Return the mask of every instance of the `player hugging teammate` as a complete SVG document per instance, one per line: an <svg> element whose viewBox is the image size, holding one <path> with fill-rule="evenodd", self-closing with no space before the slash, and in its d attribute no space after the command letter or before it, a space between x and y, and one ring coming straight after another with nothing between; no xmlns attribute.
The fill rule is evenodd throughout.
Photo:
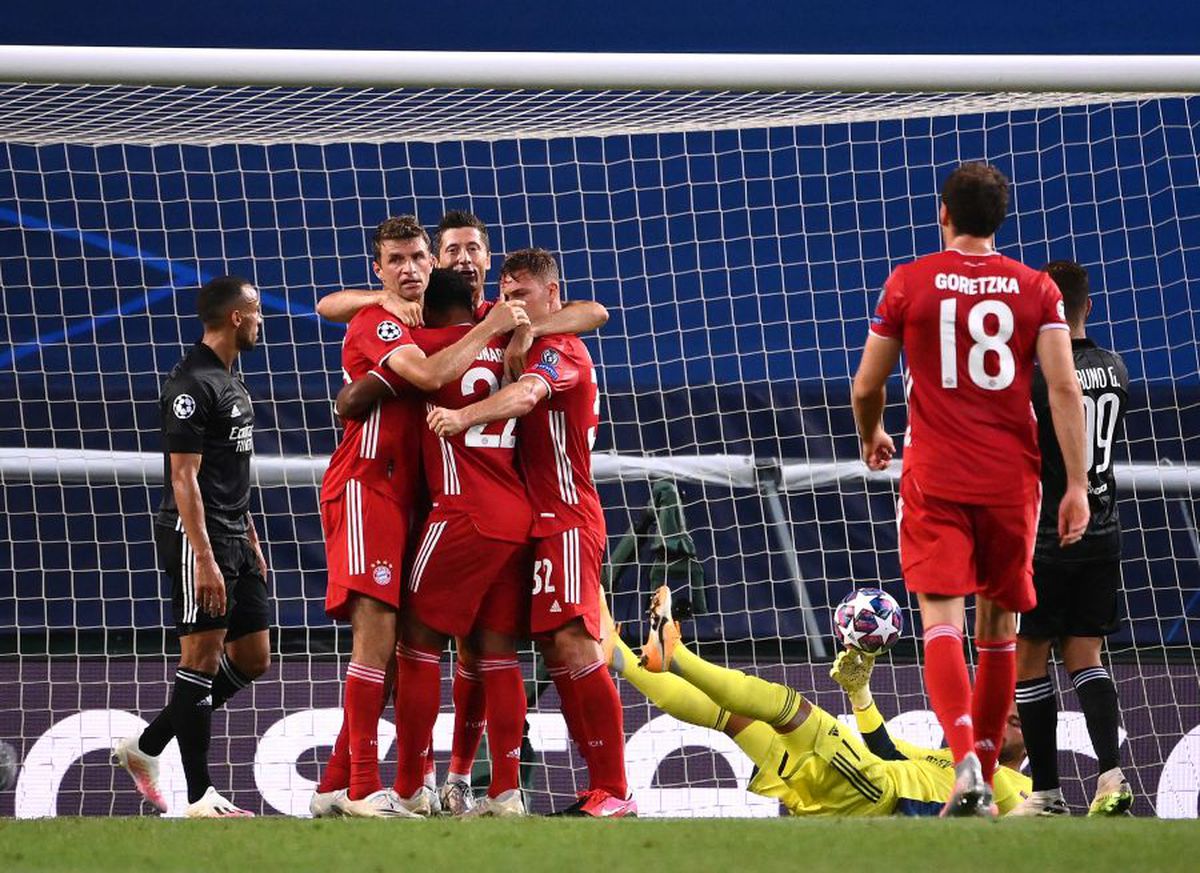
<svg viewBox="0 0 1200 873"><path fill-rule="evenodd" d="M556 266L550 254L535 249L509 256L502 281L506 299L490 306L481 295L490 259L485 229L473 215L448 213L438 233L439 260L450 269L433 270L426 236L412 218L385 221L376 237L376 268L385 292L340 292L324 303L324 315L353 315L342 355L347 385L338 397L338 412L350 422L322 489L330 573L328 611L354 625L354 653L347 677L344 727L311 805L314 815L413 817L429 815L441 808L470 815L521 815L527 811L519 786L520 748L525 717L524 685L516 655L517 642L530 634L530 577L537 595L562 584L560 600L533 614L532 632L541 635L573 737L588 763L593 781L572 810L585 815L622 815L634 811L625 783L620 701L599 652L598 589L604 538L603 516L590 477L590 448L598 421L598 389L585 346L569 333L600 327L608 316L596 305L560 306ZM440 656L451 636L459 641L459 666L455 676L456 727L450 774L440 796L431 789L431 732L440 707ZM526 410L513 408L487 418L493 400L501 400L507 347L509 367L524 371L560 392L543 416L516 422ZM394 662L397 670L397 778L391 790L379 783L375 731ZM488 797L474 807L467 780L485 722L494 771ZM531 473L544 465L568 510L531 516L546 485ZM364 450L373 452L374 493L364 499L363 479L341 471L348 457L361 464ZM509 267L531 257L539 295L511 280L531 270ZM417 483L422 470L431 506L426 518L417 518ZM460 428L429 428L424 421L464 420L485 410ZM529 538L550 533L558 552ZM401 322L423 317L425 326L411 330ZM405 533L421 528L408 550ZM517 366L531 349L531 368Z"/></svg>

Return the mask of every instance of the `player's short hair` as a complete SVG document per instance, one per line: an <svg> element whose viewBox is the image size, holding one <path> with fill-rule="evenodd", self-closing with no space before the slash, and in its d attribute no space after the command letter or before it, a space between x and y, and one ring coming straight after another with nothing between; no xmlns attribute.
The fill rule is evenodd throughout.
<svg viewBox="0 0 1200 873"><path fill-rule="evenodd" d="M474 313L473 289L469 281L454 270L445 268L435 268L431 271L429 283L424 294L425 321L431 326L443 326L462 320L462 316L470 319Z"/></svg>
<svg viewBox="0 0 1200 873"><path fill-rule="evenodd" d="M197 300L197 313L205 327L219 327L227 315L244 300L244 287L253 285L250 281L240 276L227 275L211 279L201 287Z"/></svg>
<svg viewBox="0 0 1200 873"><path fill-rule="evenodd" d="M1089 295L1089 280L1087 271L1078 263L1070 260L1057 260L1047 264L1044 270L1056 284L1063 296L1066 320L1072 324L1078 324L1086 318Z"/></svg>
<svg viewBox="0 0 1200 873"><path fill-rule="evenodd" d="M377 263L381 258L383 242L390 240L397 241L405 241L418 238L423 239L427 247L431 244L428 233L421 225L415 216L406 214L387 218L377 226L373 239L373 257Z"/></svg>
<svg viewBox="0 0 1200 873"><path fill-rule="evenodd" d="M963 163L943 183L940 200L946 205L952 225L959 233L981 238L991 237L1005 220L1008 202L1008 179L996 167L980 162Z"/></svg>
<svg viewBox="0 0 1200 873"><path fill-rule="evenodd" d="M433 249L434 253L440 253L443 235L446 230L465 228L473 228L478 231L484 246L490 253L490 241L486 225L480 218L470 211L454 209L446 212L439 223L434 238Z"/></svg>
<svg viewBox="0 0 1200 873"><path fill-rule="evenodd" d="M503 262L500 273L501 277L505 276L514 277L519 273L526 272L543 283L558 282L560 277L558 266L553 254L547 250L540 248L528 248L515 251L508 255Z"/></svg>

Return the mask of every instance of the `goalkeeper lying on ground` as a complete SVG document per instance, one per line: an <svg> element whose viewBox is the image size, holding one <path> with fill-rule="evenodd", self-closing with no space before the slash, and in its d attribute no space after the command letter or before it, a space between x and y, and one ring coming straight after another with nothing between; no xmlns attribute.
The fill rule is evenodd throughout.
<svg viewBox="0 0 1200 873"><path fill-rule="evenodd" d="M646 695L661 710L683 721L721 731L730 736L757 766L748 790L781 800L792 815L938 815L954 787L954 764L948 749L924 749L890 737L868 689L874 658L852 649L839 654L830 675L848 693L862 738L791 688L705 662L681 643L678 623L671 618L669 589L660 587L652 599L650 613L652 630L640 660L618 636L605 609L605 645L611 667ZM1013 810L1031 790L1031 780L1016 770L1026 753L1016 715L1010 717L995 777L995 802L1001 815Z"/></svg>

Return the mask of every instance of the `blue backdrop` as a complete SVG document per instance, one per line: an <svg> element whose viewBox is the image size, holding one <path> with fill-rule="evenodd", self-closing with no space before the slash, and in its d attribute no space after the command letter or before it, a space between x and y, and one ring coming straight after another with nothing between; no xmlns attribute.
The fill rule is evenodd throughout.
<svg viewBox="0 0 1200 873"><path fill-rule="evenodd" d="M1094 338L1125 355L1136 390L1127 430L1130 458L1195 463L1200 456L1200 377L1196 340L1200 266L1200 179L1197 172L1197 99L798 128L544 141L391 146L7 147L0 153L0 285L5 290L0 356L0 446L158 451L158 381L197 334L190 290L205 277L227 272L250 275L265 293L265 343L242 360L257 406L256 451L262 454L326 454L337 441L329 403L336 380L341 329L314 317L315 300L331 289L368 283L367 228L387 214L412 211L432 226L446 207L470 207L492 226L496 253L535 243L561 252L568 294L604 302L614 317L601 335L587 340L600 367L607 425L596 449L633 453L743 453L805 461L852 460L857 454L847 395L870 308L892 266L937 247L936 191L943 174L963 159L991 159L1014 179L1013 216L1000 233L1000 248L1032 264L1069 256L1089 265L1096 293ZM0 572L12 579L16 598L0 597L0 629L157 626L164 616L148 529L156 488L13 483L5 485ZM762 522L763 505L751 492L683 485L686 509L717 598L699 633L731 640L798 634L801 620L785 563ZM790 498L787 506L809 593L819 606L865 580L898 584L891 493L832 486ZM1145 534L1127 537L1130 630L1141 644L1186 643L1198 575L1183 504L1148 495L1122 505L1126 525ZM323 556L313 488L261 491L282 624L322 626ZM621 532L648 497L644 485L605 487L611 533ZM888 424L900 430L903 410L893 404ZM633 595L617 609L635 613Z"/></svg>

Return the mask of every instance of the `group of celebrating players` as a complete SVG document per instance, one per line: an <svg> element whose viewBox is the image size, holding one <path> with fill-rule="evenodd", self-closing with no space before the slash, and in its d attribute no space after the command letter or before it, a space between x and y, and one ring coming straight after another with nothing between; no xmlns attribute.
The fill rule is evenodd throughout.
<svg viewBox="0 0 1200 873"><path fill-rule="evenodd" d="M889 738L868 686L874 658L852 649L837 657L831 675L851 696L862 739L790 688L708 663L683 645L666 587L650 603L651 633L639 657L618 637L599 589L606 526L589 464L601 412L595 368L579 335L604 325L608 314L596 303L564 304L554 255L536 247L509 253L500 270L500 299L484 299L491 254L486 227L470 212L447 212L433 241L412 216L389 218L374 233L373 267L382 291L340 291L320 301L321 315L348 323L336 409L346 425L320 489L328 568L327 613L352 625L353 647L343 689L344 721L309 807L314 816L415 818L442 812L474 817L527 815L519 770L527 700L516 648L533 638L558 691L567 728L588 768L588 786L565 814L610 818L637 814L625 779L622 710L610 667L672 716L728 733L758 766L750 790L780 799L793 814L1063 814L1054 749L1055 694L1046 669L1052 643L1058 640L1082 703L1102 770L1093 812L1127 812L1133 796L1117 762L1117 694L1100 661L1100 639L1115 628L1120 553L1110 446L1124 410L1128 379L1119 358L1087 341L1083 328L1089 309L1086 272L1068 261L1035 271L994 251L994 236L1007 211L1007 179L990 165L964 164L944 183L940 220L946 250L895 269L880 298L851 395L866 462L873 471L887 468L896 449L881 424L886 380L905 351L909 410L899 508L901 569L924 619L926 689L950 749L923 750ZM249 396L231 369L239 352L253 347L261 320L257 290L238 277L221 277L200 290L203 337L168 378L161 396L167 488L155 527L160 559L171 580L182 654L170 702L141 736L120 741L114 752L145 798L164 811L156 756L176 736L188 783L189 817L249 816L214 789L206 771L212 711L268 669L266 565L248 510L253 418ZM453 750L445 783L435 784L431 737L441 703L441 655L455 639ZM386 701L394 696L397 731L396 781L382 785L376 732ZM474 799L469 776L485 729L492 770L486 797ZM972 689L963 647L967 595L975 595L976 674ZM1017 772L1027 752L1034 779Z"/></svg>

